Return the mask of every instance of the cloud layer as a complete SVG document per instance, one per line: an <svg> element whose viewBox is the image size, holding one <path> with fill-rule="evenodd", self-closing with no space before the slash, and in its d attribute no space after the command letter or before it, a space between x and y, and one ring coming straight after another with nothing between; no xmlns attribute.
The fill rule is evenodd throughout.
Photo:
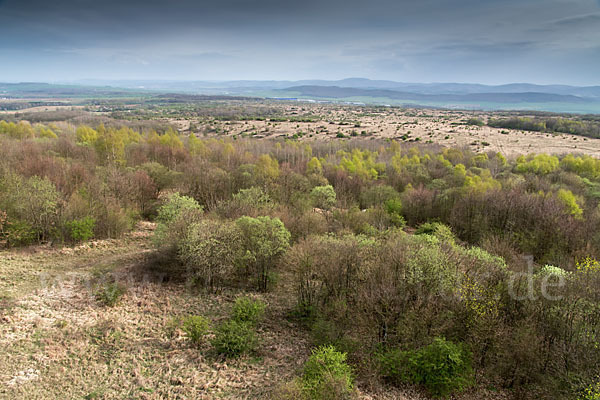
<svg viewBox="0 0 600 400"><path fill-rule="evenodd" d="M307 0L303 1L247 0L200 1L190 0L160 1L156 0L108 1L76 0L0 0L0 81L38 80L55 81L87 78L217 80L240 79L336 79L354 76L403 81L439 82L448 81L491 83L522 82L591 85L600 84L597 70L600 60L600 2L596 0L394 0Z"/></svg>

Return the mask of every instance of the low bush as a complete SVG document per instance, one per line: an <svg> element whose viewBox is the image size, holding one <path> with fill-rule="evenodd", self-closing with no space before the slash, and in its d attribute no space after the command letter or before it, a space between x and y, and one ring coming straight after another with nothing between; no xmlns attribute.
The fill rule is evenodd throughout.
<svg viewBox="0 0 600 400"><path fill-rule="evenodd" d="M446 397L453 393L462 391L472 383L471 354L463 346L441 338L436 338L431 344L420 349L412 351L390 350L380 356L381 374L395 383L407 383L420 384L426 387L433 396L440 397Z"/></svg>
<svg viewBox="0 0 600 400"><path fill-rule="evenodd" d="M304 367L303 375L301 380L303 390L307 398L323 400L346 399L352 398L354 394L353 373L352 369L346 362L347 354L338 351L332 346L322 346L313 350L311 355Z"/></svg>
<svg viewBox="0 0 600 400"><path fill-rule="evenodd" d="M182 327L188 338L195 344L201 344L204 340L205 336L209 333L210 325L208 319L202 316L189 316L184 319Z"/></svg>
<svg viewBox="0 0 600 400"><path fill-rule="evenodd" d="M117 283L107 283L100 286L96 291L95 296L98 301L104 305L110 307L114 306L119 303L122 297L126 291L125 287Z"/></svg>
<svg viewBox="0 0 600 400"><path fill-rule="evenodd" d="M255 327L262 319L264 315L264 311L266 306L265 303L260 300L253 300L247 297L241 297L236 300L232 310L232 319L241 323L247 323Z"/></svg>
<svg viewBox="0 0 600 400"><path fill-rule="evenodd" d="M96 220L92 217L88 216L83 218L70 221L66 223L66 227L68 231L71 238L75 241L86 241L94 237L94 228L96 224Z"/></svg>
<svg viewBox="0 0 600 400"><path fill-rule="evenodd" d="M217 353L224 355L227 357L238 357L243 354L254 350L257 343L256 335L251 324L237 321L232 319L224 322L218 326L215 336L212 343Z"/></svg>

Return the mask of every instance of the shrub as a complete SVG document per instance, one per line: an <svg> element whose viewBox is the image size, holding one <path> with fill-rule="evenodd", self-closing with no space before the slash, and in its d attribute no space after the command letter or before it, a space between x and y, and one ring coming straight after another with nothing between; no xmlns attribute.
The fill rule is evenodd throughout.
<svg viewBox="0 0 600 400"><path fill-rule="evenodd" d="M332 185L328 185L314 187L311 191L310 196L313 206L319 208L327 210L331 209L336 203L336 193Z"/></svg>
<svg viewBox="0 0 600 400"><path fill-rule="evenodd" d="M309 399L347 399L352 397L354 389L353 382L353 373L352 369L346 362L347 354L338 351L332 346L321 346L313 350L311 355L305 365L302 380L303 389Z"/></svg>
<svg viewBox="0 0 600 400"><path fill-rule="evenodd" d="M484 122L480 118L472 117L473 118L469 118L466 122L466 125L480 126L484 126Z"/></svg>
<svg viewBox="0 0 600 400"><path fill-rule="evenodd" d="M340 350L345 352L352 353L356 350L358 342L355 341L346 334L344 329L347 328L343 322L335 319L335 316L329 318L317 317L311 326L311 336L313 344L317 346L331 345ZM338 310L334 308L333 310L328 310L327 316L334 314Z"/></svg>
<svg viewBox="0 0 600 400"><path fill-rule="evenodd" d="M232 279L236 260L240 255L240 249L238 245L240 238L240 232L234 223L216 221L207 219L190 225L184 237L180 239L178 246L178 257L186 267L190 279L204 287L215 290L223 286Z"/></svg>
<svg viewBox="0 0 600 400"><path fill-rule="evenodd" d="M452 393L461 391L470 385L472 381L471 354L461 345L453 343L442 338L436 338L431 344L415 351L409 351L391 350L379 356L382 376L398 383L405 382L424 385L435 397L446 397Z"/></svg>
<svg viewBox="0 0 600 400"><path fill-rule="evenodd" d="M106 306L111 307L118 304L126 290L123 286L116 283L107 283L100 286L96 291L95 296L97 300Z"/></svg>
<svg viewBox="0 0 600 400"><path fill-rule="evenodd" d="M241 206L245 205L251 207L262 208L266 208L268 209L273 207L273 202L269 195L265 191L258 187L252 187L248 189L242 189L237 193L233 195L233 200L237 202Z"/></svg>
<svg viewBox="0 0 600 400"><path fill-rule="evenodd" d="M453 244L455 243L455 239L454 235L448 226L440 223L434 222L429 222L420 225L415 232L416 235L425 234L431 235L437 238L443 243Z"/></svg>
<svg viewBox="0 0 600 400"><path fill-rule="evenodd" d="M384 208L389 215L392 224L397 227L403 227L407 224L404 218L401 214L402 208L402 204L400 199L394 199L396 198L387 200L384 204Z"/></svg>
<svg viewBox="0 0 600 400"><path fill-rule="evenodd" d="M115 238L120 236L131 229L135 221L135 216L112 201L107 204L100 204L102 209L96 219L96 224L95 231L104 235L107 237Z"/></svg>
<svg viewBox="0 0 600 400"><path fill-rule="evenodd" d="M582 219L583 211L578 203L576 196L569 190L565 189L559 189L556 195L558 199L564 206L567 213L578 219Z"/></svg>
<svg viewBox="0 0 600 400"><path fill-rule="evenodd" d="M92 217L88 216L83 218L70 221L66 223L66 227L68 231L71 238L76 241L85 241L91 239L94 235L94 228L97 221Z"/></svg>
<svg viewBox="0 0 600 400"><path fill-rule="evenodd" d="M544 276L554 276L566 278L570 275L570 272L563 269L562 268L551 265L544 265L538 272L539 275Z"/></svg>
<svg viewBox="0 0 600 400"><path fill-rule="evenodd" d="M254 349L257 343L255 333L251 324L237 321L232 319L222 323L217 329L215 336L212 343L218 353L226 356L227 357L237 357Z"/></svg>
<svg viewBox="0 0 600 400"><path fill-rule="evenodd" d="M205 336L209 333L210 325L208 319L202 316L188 316L183 322L182 328L192 342L196 344L201 344L203 341Z"/></svg>
<svg viewBox="0 0 600 400"><path fill-rule="evenodd" d="M24 221L7 221L4 228L4 237L6 238L8 246L12 247L17 246L22 246L31 244L37 239L37 235L35 230L28 222Z"/></svg>
<svg viewBox="0 0 600 400"><path fill-rule="evenodd" d="M282 400L307 400L307 397L304 392L300 379L294 379L294 380L280 384L274 391L271 398Z"/></svg>
<svg viewBox="0 0 600 400"><path fill-rule="evenodd" d="M236 300L232 310L232 319L238 322L243 323L247 323L254 326L259 323L262 319L264 315L264 311L266 306L265 303L260 300L253 300L247 297L241 297Z"/></svg>
<svg viewBox="0 0 600 400"><path fill-rule="evenodd" d="M1 183L5 192L0 194L0 202L8 215L10 220L14 221L9 229L12 233L13 241L10 245L31 243L35 239L42 241L49 239L55 234L60 207L60 195L56 187L49 179L36 176L26 179L16 174L9 174ZM29 234L32 230L35 234L32 240Z"/></svg>

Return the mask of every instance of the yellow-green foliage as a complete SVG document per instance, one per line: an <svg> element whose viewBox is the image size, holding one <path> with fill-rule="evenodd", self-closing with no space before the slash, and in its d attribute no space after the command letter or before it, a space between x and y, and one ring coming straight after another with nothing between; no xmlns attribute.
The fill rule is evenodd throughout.
<svg viewBox="0 0 600 400"><path fill-rule="evenodd" d="M592 384L585 389L583 395L580 399L581 400L600 400L600 380L593 384Z"/></svg>
<svg viewBox="0 0 600 400"><path fill-rule="evenodd" d="M258 176L267 181L277 179L280 173L278 161L267 154L262 154L258 159L256 166L256 172Z"/></svg>
<svg viewBox="0 0 600 400"><path fill-rule="evenodd" d="M533 173L543 175L553 172L559 167L559 160L557 157L546 154L539 154L534 156L530 156L526 158L524 156L520 156L517 160L516 171L520 173Z"/></svg>
<svg viewBox="0 0 600 400"><path fill-rule="evenodd" d="M92 128L86 125L80 125L76 131L76 135L78 142L88 145L92 145L97 141L98 135L96 131Z"/></svg>
<svg viewBox="0 0 600 400"><path fill-rule="evenodd" d="M488 155L484 153L480 154L479 154L472 158L471 162L473 166L481 167L485 167L488 163L489 159Z"/></svg>
<svg viewBox="0 0 600 400"><path fill-rule="evenodd" d="M499 313L499 300L496 295L496 292L489 287L485 286L465 274L460 288L459 292L464 305L469 313L469 323L472 324L483 319L494 319L498 317Z"/></svg>
<svg viewBox="0 0 600 400"><path fill-rule="evenodd" d="M208 149L204 141L199 140L195 135L196 134L191 133L189 137L188 144L188 149L191 155L200 155L204 156L208 153Z"/></svg>
<svg viewBox="0 0 600 400"><path fill-rule="evenodd" d="M600 262L597 260L590 257L587 257L577 261L576 266L576 268L578 272L587 273L595 273L600 272Z"/></svg>
<svg viewBox="0 0 600 400"><path fill-rule="evenodd" d="M0 135L5 134L12 138L18 139L33 138L35 134L34 130L30 123L26 121L21 121L17 124L10 122L10 123L2 120L0 123Z"/></svg>
<svg viewBox="0 0 600 400"><path fill-rule="evenodd" d="M436 158L437 161L445 167L449 169L450 169L453 167L452 163L448 160L441 154L439 154Z"/></svg>
<svg viewBox="0 0 600 400"><path fill-rule="evenodd" d="M322 172L322 165L319 159L315 157L312 157L308 162L306 172L309 174L321 174Z"/></svg>
<svg viewBox="0 0 600 400"><path fill-rule="evenodd" d="M304 367L304 372L301 380L303 389L308 399L322 400L331 399L350 399L353 389L353 373L352 369L346 362L347 354L338 351L332 346L322 346L312 350L312 353Z"/></svg>
<svg viewBox="0 0 600 400"><path fill-rule="evenodd" d="M585 155L583 156L576 156L569 154L561 160L560 164L562 168L570 172L574 172L583 177L586 177L590 179L600 179L600 159Z"/></svg>
<svg viewBox="0 0 600 400"><path fill-rule="evenodd" d="M465 157L463 153L460 149L456 148L447 148L442 151L442 155L448 160L452 163L455 164L459 163L463 161Z"/></svg>
<svg viewBox="0 0 600 400"><path fill-rule="evenodd" d="M119 129L111 128L107 128L101 123L96 130L86 126L80 126L76 132L77 138L80 143L88 145L92 145L101 159L113 162L124 163L125 151L125 147L132 143L138 143L141 139L139 133L127 127L123 127Z"/></svg>
<svg viewBox="0 0 600 400"><path fill-rule="evenodd" d="M336 154L341 158L338 167L352 175L358 176L364 179L377 179L385 170L385 163L377 163L377 152L372 152L368 150L361 151L360 149L353 149L351 153L341 150Z"/></svg>
<svg viewBox="0 0 600 400"><path fill-rule="evenodd" d="M421 164L421 159L419 155L415 154L410 157L406 155L396 154L392 159L392 165L397 173L401 173L408 167L412 165L417 165Z"/></svg>
<svg viewBox="0 0 600 400"><path fill-rule="evenodd" d="M500 161L500 163L502 166L506 166L508 163L506 158L499 152L498 151L495 155L495 158Z"/></svg>
<svg viewBox="0 0 600 400"><path fill-rule="evenodd" d="M481 175L477 175L470 173L466 176L464 186L470 190L475 192L484 193L488 191L488 190L499 189L501 188L501 184L496 180L492 178L489 170L486 169L481 171Z"/></svg>
<svg viewBox="0 0 600 400"><path fill-rule="evenodd" d="M581 208L578 203L577 198L570 190L566 189L560 189L557 193L557 197L565 207L568 213L574 217L580 219L582 218L583 212Z"/></svg>
<svg viewBox="0 0 600 400"><path fill-rule="evenodd" d="M467 171L465 166L462 164L458 164L454 166L453 177L457 184L462 186L468 190L473 192L484 193L489 190L501 188L501 184L491 176L490 170L485 169L481 170L479 175L475 174L471 171Z"/></svg>
<svg viewBox="0 0 600 400"><path fill-rule="evenodd" d="M57 137L56 133L54 133L52 129L43 126L39 126L37 130L38 135L41 139L42 138L56 139Z"/></svg>
<svg viewBox="0 0 600 400"><path fill-rule="evenodd" d="M6 135L14 139L26 139L35 137L36 135L41 138L45 138L56 139L57 137L56 133L49 127L40 124L36 124L34 129L28 121L21 121L17 124L0 120L0 135Z"/></svg>
<svg viewBox="0 0 600 400"><path fill-rule="evenodd" d="M168 147L172 149L181 149L184 147L182 142L179 137L178 133L171 128L169 128L163 135L159 136L159 143L164 146ZM134 141L136 140L131 140Z"/></svg>

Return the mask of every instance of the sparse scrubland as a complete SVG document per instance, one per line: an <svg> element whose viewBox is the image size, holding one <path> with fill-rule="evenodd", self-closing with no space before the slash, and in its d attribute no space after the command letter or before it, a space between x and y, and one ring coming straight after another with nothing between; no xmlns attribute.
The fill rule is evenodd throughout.
<svg viewBox="0 0 600 400"><path fill-rule="evenodd" d="M418 399L422 398L493 399L599 399L600 387L600 160L585 154L503 156L500 152L365 138L323 141L263 140L241 137L183 136L169 126L135 125L0 121L0 241L5 249L0 254L3 360L0 364L0 395L6 398L145 398Z"/></svg>

